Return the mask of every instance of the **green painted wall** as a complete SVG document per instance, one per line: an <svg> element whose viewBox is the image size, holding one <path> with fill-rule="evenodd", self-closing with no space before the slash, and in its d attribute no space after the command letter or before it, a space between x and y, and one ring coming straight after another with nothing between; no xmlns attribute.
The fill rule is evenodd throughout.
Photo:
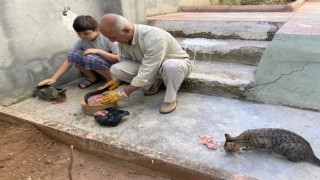
<svg viewBox="0 0 320 180"><path fill-rule="evenodd" d="M250 99L262 102L287 105L296 107L320 110L320 83L319 79L320 75L320 48L319 44L320 40L320 36L292 35L280 34L275 36L272 42L266 50L263 55L257 71L253 87L246 95Z"/></svg>

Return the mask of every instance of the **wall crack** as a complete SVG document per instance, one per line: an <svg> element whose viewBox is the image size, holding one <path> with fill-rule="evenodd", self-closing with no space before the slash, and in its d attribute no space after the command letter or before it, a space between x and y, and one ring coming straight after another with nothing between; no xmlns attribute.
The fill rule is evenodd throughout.
<svg viewBox="0 0 320 180"><path fill-rule="evenodd" d="M320 62L308 62L299 69L295 70L293 70L289 73L282 74L277 78L274 80L270 82L261 84L253 85L253 87L249 89L257 88L263 86L263 87L259 89L261 89L265 87L270 84L273 84L280 80L281 78L285 76L289 76L297 72L299 72L304 71L305 67L309 66L311 64L320 64Z"/></svg>

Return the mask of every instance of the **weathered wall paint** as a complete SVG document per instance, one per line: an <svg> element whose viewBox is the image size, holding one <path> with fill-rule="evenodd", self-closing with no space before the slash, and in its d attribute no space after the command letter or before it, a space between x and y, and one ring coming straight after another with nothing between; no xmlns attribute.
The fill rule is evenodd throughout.
<svg viewBox="0 0 320 180"><path fill-rule="evenodd" d="M253 87L246 95L251 99L262 102L287 105L296 107L320 110L320 85L319 81L320 73L320 48L319 44L320 40L320 36L300 35L294 35L280 34L275 36L275 37L263 55L259 65Z"/></svg>
<svg viewBox="0 0 320 180"><path fill-rule="evenodd" d="M79 15L91 15L99 21L105 13L116 13L122 15L124 11L127 17L134 22L145 22L145 12L138 8L138 4L134 9L127 4L134 3L130 1L98 0L93 1L79 0L48 0L44 1L22 0L1 0L0 5L1 9L0 14L0 105L8 105L18 101L22 98L30 96L33 88L38 82L51 76L59 65L64 60L78 37L72 28L72 24L75 17ZM57 85L69 82L79 77L79 72L73 68L58 80ZM141 0L142 8L144 8L144 2Z"/></svg>
<svg viewBox="0 0 320 180"><path fill-rule="evenodd" d="M146 12L147 16L151 16L165 14L178 12L179 2L181 1L177 0L146 0Z"/></svg>

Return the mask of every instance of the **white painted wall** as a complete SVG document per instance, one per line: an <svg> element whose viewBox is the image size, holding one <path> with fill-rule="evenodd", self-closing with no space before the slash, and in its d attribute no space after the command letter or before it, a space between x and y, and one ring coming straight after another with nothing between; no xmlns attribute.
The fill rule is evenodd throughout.
<svg viewBox="0 0 320 180"><path fill-rule="evenodd" d="M104 4L108 4L108 1L98 0L94 1L78 0L10 0L1 0L0 5L1 9L0 14L0 90L0 105L8 105L16 101L25 96L30 95L33 88L40 80L50 77L63 60L72 47L77 38L76 34L72 28L72 24L75 17L79 15L90 15L99 20L105 12ZM78 71L71 71L63 77L59 83L67 82L78 77L79 75ZM70 8L64 17L63 10L68 7Z"/></svg>

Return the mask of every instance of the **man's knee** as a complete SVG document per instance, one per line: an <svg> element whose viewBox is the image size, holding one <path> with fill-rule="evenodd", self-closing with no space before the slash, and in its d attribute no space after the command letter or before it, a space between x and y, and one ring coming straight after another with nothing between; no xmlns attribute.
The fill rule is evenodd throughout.
<svg viewBox="0 0 320 180"><path fill-rule="evenodd" d="M191 71L191 66L189 63L189 62L181 60L180 60L171 59L164 62L162 67L162 71L161 73L163 78L173 78L177 79L178 78L183 80L189 76Z"/></svg>
<svg viewBox="0 0 320 180"><path fill-rule="evenodd" d="M167 60L165 61L164 61L162 66L164 66L162 67L169 70L173 70L178 68L178 63L174 60Z"/></svg>
<svg viewBox="0 0 320 180"><path fill-rule="evenodd" d="M171 74L175 74L183 71L183 69L177 60L168 60L164 61L164 62L162 66L162 73Z"/></svg>
<svg viewBox="0 0 320 180"><path fill-rule="evenodd" d="M118 67L118 64L113 64L110 69L111 74L116 77L118 78L121 76L121 72L122 70L119 65Z"/></svg>

